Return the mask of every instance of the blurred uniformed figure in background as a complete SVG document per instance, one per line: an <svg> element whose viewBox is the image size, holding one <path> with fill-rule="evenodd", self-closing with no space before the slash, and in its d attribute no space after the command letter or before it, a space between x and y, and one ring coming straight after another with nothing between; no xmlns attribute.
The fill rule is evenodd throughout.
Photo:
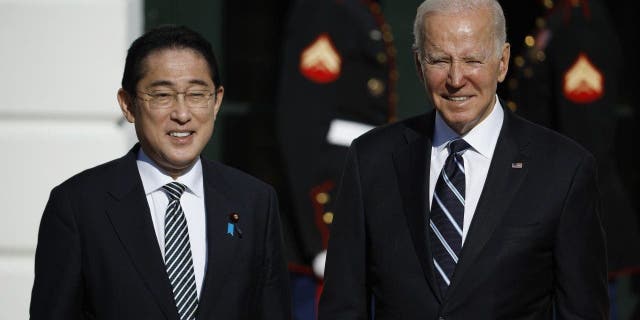
<svg viewBox="0 0 640 320"><path fill-rule="evenodd" d="M616 111L619 101L619 81L624 64L619 40L605 7L598 0L560 0L554 6L550 0L542 2L549 8L548 17L537 19L537 32L525 39L526 49L522 55L514 58L515 71L508 83L511 99L508 105L518 113L531 120L549 127L574 139L593 153L598 162L599 187L602 198L602 219L607 238L608 264L612 304L611 319L616 319L615 289L616 277L640 273L640 240L637 217L621 179L615 159L614 151L617 116ZM636 314L630 319L640 319L640 314Z"/></svg>
<svg viewBox="0 0 640 320"><path fill-rule="evenodd" d="M293 1L285 33L285 39L277 103L278 136L289 182L289 191L293 203L291 212L283 212L286 245L288 249L295 319L315 319L317 298L321 289L329 225L334 217L331 208L334 193L339 181L347 150L351 140L374 127L394 121L396 112L396 98L395 84L398 77L395 62L395 54L390 27L384 20L379 3L365 0L299 0Z"/></svg>

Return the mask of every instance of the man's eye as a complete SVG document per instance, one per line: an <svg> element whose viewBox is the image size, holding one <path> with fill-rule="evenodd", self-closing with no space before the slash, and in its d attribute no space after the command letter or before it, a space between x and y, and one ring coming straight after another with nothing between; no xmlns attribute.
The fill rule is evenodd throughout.
<svg viewBox="0 0 640 320"><path fill-rule="evenodd" d="M151 94L152 97L157 98L164 98L171 97L172 95L172 93L168 92L155 92Z"/></svg>
<svg viewBox="0 0 640 320"><path fill-rule="evenodd" d="M432 59L428 60L428 63L433 64L444 64L448 62L447 60L443 59Z"/></svg>
<svg viewBox="0 0 640 320"><path fill-rule="evenodd" d="M190 92L186 94L188 95L186 96L193 98L201 98L205 97L205 92Z"/></svg>

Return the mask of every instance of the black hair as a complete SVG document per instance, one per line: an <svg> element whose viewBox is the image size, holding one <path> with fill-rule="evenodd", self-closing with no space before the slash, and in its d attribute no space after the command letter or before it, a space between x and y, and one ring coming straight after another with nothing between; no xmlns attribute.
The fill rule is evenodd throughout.
<svg viewBox="0 0 640 320"><path fill-rule="evenodd" d="M200 54L208 62L209 70L213 82L216 87L221 86L219 71L216 59L211 44L201 35L185 26L168 25L164 25L152 29L148 31L134 41L128 50L125 65L121 86L130 95L135 96L137 83L143 76L143 63L146 57L153 53L166 49L190 49Z"/></svg>

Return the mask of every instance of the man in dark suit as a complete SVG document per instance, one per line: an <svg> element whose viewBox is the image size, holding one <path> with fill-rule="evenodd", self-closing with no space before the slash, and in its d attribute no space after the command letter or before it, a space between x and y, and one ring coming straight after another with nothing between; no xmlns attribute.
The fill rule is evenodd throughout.
<svg viewBox="0 0 640 320"><path fill-rule="evenodd" d="M606 250L600 220L595 160L587 151L568 138L519 118L503 107L496 94L497 84L503 81L507 72L510 52L502 9L495 0L427 0L418 7L414 30L417 67L435 111L374 130L355 140L350 149L340 186L329 243L324 289L320 303L320 319L369 319L373 313L377 319L553 319L597 319L608 319Z"/></svg>
<svg viewBox="0 0 640 320"><path fill-rule="evenodd" d="M287 269L284 262L277 199L272 188L252 177L216 162L201 158L200 154L212 135L214 124L224 93L211 45L203 37L186 27L164 26L149 31L133 43L128 52L121 88L118 92L118 100L126 120L134 123L139 142L123 157L80 173L53 189L41 221L35 264L35 276L30 309L32 319L290 319Z"/></svg>

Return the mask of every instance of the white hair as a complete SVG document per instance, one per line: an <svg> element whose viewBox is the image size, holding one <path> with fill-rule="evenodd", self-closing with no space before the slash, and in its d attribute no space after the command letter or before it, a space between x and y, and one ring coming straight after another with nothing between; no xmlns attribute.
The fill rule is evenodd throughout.
<svg viewBox="0 0 640 320"><path fill-rule="evenodd" d="M418 54L420 58L424 57L424 44L425 30L424 23L427 15L433 13L457 13L474 11L480 9L489 9L493 22L493 36L496 42L496 53L498 57L501 55L503 46L506 42L506 26L505 17L502 8L497 0L425 0L418 8L414 23L413 34L414 32L414 41L413 48Z"/></svg>

